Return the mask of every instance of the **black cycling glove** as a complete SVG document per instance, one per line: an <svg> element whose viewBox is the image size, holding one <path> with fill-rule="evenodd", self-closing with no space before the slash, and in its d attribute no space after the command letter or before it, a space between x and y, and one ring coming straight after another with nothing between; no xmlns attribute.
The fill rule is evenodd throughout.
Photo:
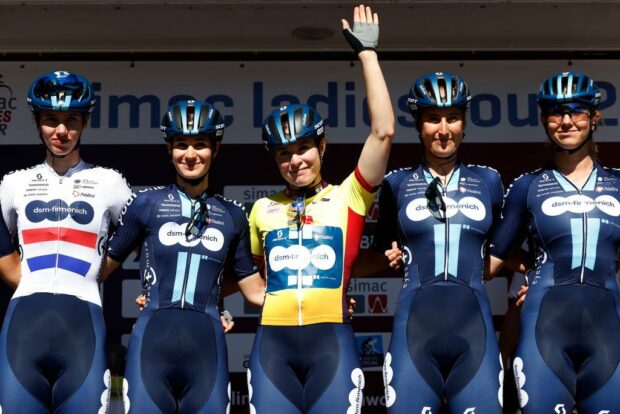
<svg viewBox="0 0 620 414"><path fill-rule="evenodd" d="M354 22L352 30L349 28L342 30L345 38L357 54L364 50L376 50L379 36L379 25L372 22Z"/></svg>

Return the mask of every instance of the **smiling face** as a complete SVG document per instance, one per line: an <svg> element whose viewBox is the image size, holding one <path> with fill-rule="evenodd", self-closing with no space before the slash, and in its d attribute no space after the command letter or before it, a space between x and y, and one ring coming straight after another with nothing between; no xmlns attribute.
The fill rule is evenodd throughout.
<svg viewBox="0 0 620 414"><path fill-rule="evenodd" d="M541 120L546 129L547 134L554 144L565 150L571 150L579 147L589 138L591 129L595 127L599 117L597 113L592 114L590 108L580 105L570 104L559 105L551 110L546 114L541 114Z"/></svg>
<svg viewBox="0 0 620 414"><path fill-rule="evenodd" d="M215 142L209 135L197 135L195 136L178 136L174 137L172 143L168 143L168 147L172 157L172 162L178 174L182 177L189 180L201 178L208 173L219 148L219 142Z"/></svg>
<svg viewBox="0 0 620 414"><path fill-rule="evenodd" d="M291 187L298 189L313 185L321 181L321 159L326 147L326 143L325 138L321 140L318 147L314 139L306 138L290 144L275 146L273 153L281 175Z"/></svg>
<svg viewBox="0 0 620 414"><path fill-rule="evenodd" d="M450 107L448 108L429 108L423 111L419 119L419 132L423 143L425 147L425 154L427 159L437 158L440 159L445 159L453 157L457 152L462 140L464 131L464 115L462 110L457 107Z"/></svg>
<svg viewBox="0 0 620 414"><path fill-rule="evenodd" d="M61 111L50 111L46 110L40 112L37 116L41 137L48 149L56 156L65 156L73 151L78 142L83 130L86 126L86 121L83 115L79 112Z"/></svg>

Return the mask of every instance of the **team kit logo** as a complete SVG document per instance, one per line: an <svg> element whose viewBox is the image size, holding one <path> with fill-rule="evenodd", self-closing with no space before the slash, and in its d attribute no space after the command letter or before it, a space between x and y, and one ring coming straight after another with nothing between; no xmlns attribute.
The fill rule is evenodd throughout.
<svg viewBox="0 0 620 414"><path fill-rule="evenodd" d="M557 196L546 199L542 204L541 208L543 213L548 216L558 216L567 212L576 213L587 213L595 209L595 208L610 216L616 217L620 216L620 204L617 199L609 195L602 195L594 199L582 194L577 194L566 197L561 197Z"/></svg>
<svg viewBox="0 0 620 414"><path fill-rule="evenodd" d="M185 234L187 223L180 224L173 222L168 222L161 226L158 234L160 242L165 246L173 246L178 244L184 247L194 247L201 243L207 250L214 251L219 251L223 248L224 242L224 235L220 230L211 227L207 228L199 238L190 240L188 241Z"/></svg>
<svg viewBox="0 0 620 414"><path fill-rule="evenodd" d="M38 223L46 220L59 222L70 216L72 220L79 224L85 225L93 221L94 215L94 209L89 203L82 201L78 201L68 204L65 201L58 199L48 201L36 200L29 202L26 206L25 211L28 221L34 223Z"/></svg>
<svg viewBox="0 0 620 414"><path fill-rule="evenodd" d="M447 218L453 217L459 213L463 214L468 218L475 221L482 221L486 216L486 209L483 203L478 199L474 197L463 197L458 202L453 199L445 196L443 199L446 204L446 212ZM431 217L431 213L427 206L427 198L418 198L411 201L406 208L406 216L412 221L416 222L424 220Z"/></svg>

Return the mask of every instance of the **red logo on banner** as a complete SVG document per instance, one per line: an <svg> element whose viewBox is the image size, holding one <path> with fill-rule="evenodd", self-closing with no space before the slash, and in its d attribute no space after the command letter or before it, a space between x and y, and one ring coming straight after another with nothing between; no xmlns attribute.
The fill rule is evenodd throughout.
<svg viewBox="0 0 620 414"><path fill-rule="evenodd" d="M369 313L387 313L387 295L369 295L368 298L369 309Z"/></svg>
<svg viewBox="0 0 620 414"><path fill-rule="evenodd" d="M379 217L379 205L377 200L375 200L371 206L367 215L366 216L366 222L371 223L375 223L378 221Z"/></svg>

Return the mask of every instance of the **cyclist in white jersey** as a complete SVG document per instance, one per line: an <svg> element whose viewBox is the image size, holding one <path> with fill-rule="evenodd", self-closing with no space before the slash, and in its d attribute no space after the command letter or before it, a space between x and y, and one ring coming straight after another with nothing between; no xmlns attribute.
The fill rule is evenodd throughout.
<svg viewBox="0 0 620 414"><path fill-rule="evenodd" d="M80 138L95 102L92 87L84 77L64 71L57 71L37 77L29 90L27 100L32 110L40 138L46 149L46 159L42 164L7 174L0 185L0 201L3 218L12 237L17 236L21 258L21 279L10 303L0 335L0 413L104 413L110 376L106 370L104 325L98 281L110 224L116 224L122 208L132 193L119 172L85 163L80 156Z"/></svg>

